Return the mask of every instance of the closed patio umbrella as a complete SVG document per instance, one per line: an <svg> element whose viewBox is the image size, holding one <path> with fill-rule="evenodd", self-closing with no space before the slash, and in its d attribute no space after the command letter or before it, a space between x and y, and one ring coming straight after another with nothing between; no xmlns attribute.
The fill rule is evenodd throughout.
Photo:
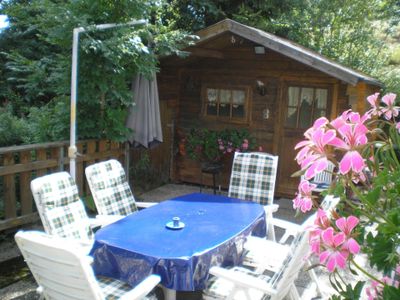
<svg viewBox="0 0 400 300"><path fill-rule="evenodd" d="M136 105L130 107L126 123L127 128L132 128L133 133L128 140L135 146L141 145L147 148L151 147L163 141L160 115L158 89L155 74L152 80L147 79L144 75L138 74L132 84L132 91L134 95L134 100Z"/></svg>

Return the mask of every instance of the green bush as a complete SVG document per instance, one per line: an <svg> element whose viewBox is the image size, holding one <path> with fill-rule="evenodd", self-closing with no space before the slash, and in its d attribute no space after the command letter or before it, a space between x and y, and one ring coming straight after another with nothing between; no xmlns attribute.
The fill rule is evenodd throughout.
<svg viewBox="0 0 400 300"><path fill-rule="evenodd" d="M25 143L37 143L53 141L64 140L68 139L69 133L69 117L70 115L68 102L63 99L65 101L54 101L39 108L37 107L31 107L27 120L29 124L29 136L22 141Z"/></svg>
<svg viewBox="0 0 400 300"><path fill-rule="evenodd" d="M17 116L13 115L11 111L10 106L5 106L7 107L0 108L0 147L15 145L21 144L29 135L29 129L26 120L23 118L18 118Z"/></svg>

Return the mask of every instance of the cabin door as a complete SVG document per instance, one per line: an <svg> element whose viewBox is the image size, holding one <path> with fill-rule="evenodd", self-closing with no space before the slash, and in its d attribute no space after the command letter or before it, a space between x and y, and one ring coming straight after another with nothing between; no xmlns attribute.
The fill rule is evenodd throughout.
<svg viewBox="0 0 400 300"><path fill-rule="evenodd" d="M297 143L304 139L304 132L312 125L315 120L322 116L328 116L331 103L331 90L329 86L315 85L301 85L293 83L288 83L283 87L282 112L278 154L279 152L279 162L278 181L277 194L295 198L294 197L296 191L299 183L299 177L292 177L291 175L300 169L295 160L296 152L294 148Z"/></svg>

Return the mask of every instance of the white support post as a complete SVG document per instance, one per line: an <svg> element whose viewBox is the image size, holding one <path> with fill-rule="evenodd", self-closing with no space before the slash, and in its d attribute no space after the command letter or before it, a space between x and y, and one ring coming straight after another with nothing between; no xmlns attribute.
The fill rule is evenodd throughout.
<svg viewBox="0 0 400 300"><path fill-rule="evenodd" d="M68 156L70 160L70 174L75 181L76 177L76 158L77 154L76 141L76 116L78 85L78 60L79 34L86 31L83 27L78 27L73 30L72 57L71 84L71 90L70 123L70 145L68 151ZM94 26L96 29L101 30L113 28L115 27L130 26L145 24L147 22L144 20L135 20L130 22L122 24L103 24Z"/></svg>

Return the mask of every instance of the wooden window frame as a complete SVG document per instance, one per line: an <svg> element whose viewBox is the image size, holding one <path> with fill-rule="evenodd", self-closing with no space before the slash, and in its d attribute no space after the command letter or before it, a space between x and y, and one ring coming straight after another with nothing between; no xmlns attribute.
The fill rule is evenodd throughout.
<svg viewBox="0 0 400 300"><path fill-rule="evenodd" d="M284 111L283 127L294 130L305 130L311 126L315 120L314 111L315 113L315 105L312 105L312 114L311 112L312 119L311 123L308 127L304 128L299 127L299 118L300 114L298 110L296 113L296 127L285 125L288 117L288 108L292 107L297 109L299 106L299 102L297 106L289 106L289 88L300 88L299 94L299 98L301 94L301 90L305 88L309 88L313 89L313 102L315 99L315 94L317 89L323 89L327 90L327 102L325 110L325 117L329 118L330 114L332 99L332 87L328 85L309 84L305 83L296 83L292 82L285 85L285 99L286 97Z"/></svg>
<svg viewBox="0 0 400 300"><path fill-rule="evenodd" d="M216 121L221 121L229 123L244 124L248 124L250 119L250 111L251 91L251 87L246 85L228 85L218 84L212 83L214 84L209 84L205 83L202 87L201 92L202 110L201 114L204 119ZM244 117L232 117L232 101L230 104L230 116L219 116L217 112L217 115L207 115L207 105L208 101L207 96L207 89L226 90L243 90L245 93L244 106L243 104L244 112ZM217 105L217 111L219 110L219 105Z"/></svg>

